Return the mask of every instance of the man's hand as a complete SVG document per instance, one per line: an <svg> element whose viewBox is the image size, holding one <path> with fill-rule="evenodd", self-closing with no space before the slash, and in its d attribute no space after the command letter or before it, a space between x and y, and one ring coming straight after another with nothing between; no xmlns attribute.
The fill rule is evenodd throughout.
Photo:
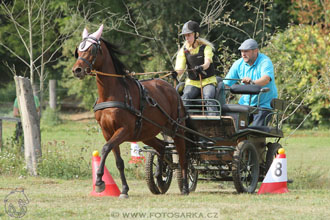
<svg viewBox="0 0 330 220"><path fill-rule="evenodd" d="M246 84L254 84L254 81L249 77L244 77L242 80L243 83Z"/></svg>
<svg viewBox="0 0 330 220"><path fill-rule="evenodd" d="M196 66L194 69L196 72L200 74L204 74L204 71L202 70L204 70L202 66L203 65L198 65L200 66Z"/></svg>
<svg viewBox="0 0 330 220"><path fill-rule="evenodd" d="M252 80L252 79L248 77L244 77L242 80L243 83L248 84L256 84L262 86L264 86L268 84L271 80L271 78L267 75L265 75L260 78L256 80Z"/></svg>

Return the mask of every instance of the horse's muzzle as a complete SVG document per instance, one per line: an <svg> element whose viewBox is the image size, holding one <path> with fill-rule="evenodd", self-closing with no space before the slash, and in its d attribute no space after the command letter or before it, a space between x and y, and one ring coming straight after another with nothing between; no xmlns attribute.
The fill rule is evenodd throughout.
<svg viewBox="0 0 330 220"><path fill-rule="evenodd" d="M84 72L83 68L79 67L75 67L77 68L72 69L72 71L75 77L77 77L81 79L83 79L85 76L85 70Z"/></svg>

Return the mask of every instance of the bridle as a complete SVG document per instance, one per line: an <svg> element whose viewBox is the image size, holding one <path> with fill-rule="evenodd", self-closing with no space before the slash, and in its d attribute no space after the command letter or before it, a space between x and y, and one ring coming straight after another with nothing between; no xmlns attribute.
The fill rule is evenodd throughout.
<svg viewBox="0 0 330 220"><path fill-rule="evenodd" d="M75 58L79 59L77 60L81 60L84 62L88 65L88 68L85 69L85 72L89 75L91 75L92 74L94 70L93 71L93 66L95 63L97 56L98 51L101 50L100 40L97 39L91 36L87 36L89 37L84 38L80 45L81 45L83 48L86 43L90 39L93 41L90 47L92 47L92 49L91 53L93 58L91 63L86 59L82 57L78 56L78 48L76 48L75 53Z"/></svg>

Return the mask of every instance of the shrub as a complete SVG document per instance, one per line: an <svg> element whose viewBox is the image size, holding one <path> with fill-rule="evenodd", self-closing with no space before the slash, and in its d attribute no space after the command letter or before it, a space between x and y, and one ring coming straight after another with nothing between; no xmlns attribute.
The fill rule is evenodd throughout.
<svg viewBox="0 0 330 220"><path fill-rule="evenodd" d="M329 35L324 34L322 30L317 26L309 26L302 25L289 27L285 32L274 35L267 47L262 51L270 57L274 65L277 85L279 90L279 94L280 98L288 100L295 103L290 109L294 109L297 105L302 104L297 113L290 120L296 120L303 117L308 113L312 114L310 126L326 124L328 122L326 117L330 112L330 94L329 90L330 86L330 67L329 60L330 52Z"/></svg>
<svg viewBox="0 0 330 220"><path fill-rule="evenodd" d="M58 125L62 122L59 116L59 111L48 107L47 109L42 112L41 125L44 126L53 126Z"/></svg>
<svg viewBox="0 0 330 220"><path fill-rule="evenodd" d="M13 136L9 138L4 141L3 146L0 152L0 175L26 175L27 171L25 166L25 162L24 155L21 151L21 141L17 141L15 140L15 136L13 134Z"/></svg>
<svg viewBox="0 0 330 220"><path fill-rule="evenodd" d="M38 162L38 174L43 177L57 178L64 179L86 178L90 178L91 174L91 165L83 156L79 155L73 155L67 154L66 145L64 141L60 142L53 141L55 142L50 142L46 145L43 146L43 155L42 159Z"/></svg>
<svg viewBox="0 0 330 220"><path fill-rule="evenodd" d="M1 88L0 89L0 102L13 102L15 100L16 94L16 88L15 83L8 83L5 87Z"/></svg>

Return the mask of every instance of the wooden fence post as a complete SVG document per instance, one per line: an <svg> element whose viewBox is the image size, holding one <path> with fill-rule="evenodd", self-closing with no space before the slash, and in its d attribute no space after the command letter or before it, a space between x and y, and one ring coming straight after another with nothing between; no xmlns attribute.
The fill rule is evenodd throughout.
<svg viewBox="0 0 330 220"><path fill-rule="evenodd" d="M57 106L56 99L56 80L52 79L53 80L49 80L49 104L51 109L56 110L56 104Z"/></svg>
<svg viewBox="0 0 330 220"><path fill-rule="evenodd" d="M2 149L2 119L0 119L0 152Z"/></svg>
<svg viewBox="0 0 330 220"><path fill-rule="evenodd" d="M29 79L19 76L15 76L16 92L18 100L24 135L24 143L25 159L27 167L28 172L32 175L37 175L37 163L39 157L40 159L42 155L41 148L40 123L38 114L36 109L31 83Z"/></svg>

